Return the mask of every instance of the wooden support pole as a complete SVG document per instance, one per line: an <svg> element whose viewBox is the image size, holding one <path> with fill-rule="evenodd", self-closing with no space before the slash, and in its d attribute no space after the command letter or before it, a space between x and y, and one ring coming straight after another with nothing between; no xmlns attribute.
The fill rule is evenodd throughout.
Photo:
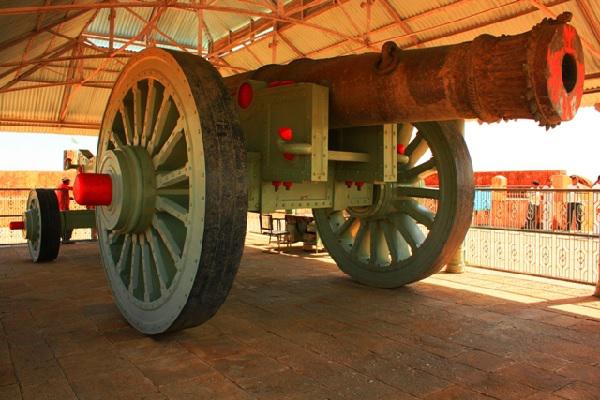
<svg viewBox="0 0 600 400"><path fill-rule="evenodd" d="M114 50L114 36L116 9L111 9L109 15L109 48L111 51Z"/></svg>
<svg viewBox="0 0 600 400"><path fill-rule="evenodd" d="M197 50L197 55L201 56L202 55L203 45L203 10L199 7L196 12L197 20L197 46L196 52ZM202 2L202 0L199 0L200 5Z"/></svg>
<svg viewBox="0 0 600 400"><path fill-rule="evenodd" d="M278 44L277 35L277 23L274 23L273 26L272 40L270 45L272 53L272 58L271 62L272 64L276 64L277 56L277 42Z"/></svg>
<svg viewBox="0 0 600 400"><path fill-rule="evenodd" d="M446 266L445 271L447 273L459 274L464 273L465 269L464 250L465 250L464 241L457 250L455 254L451 260ZM457 131L464 137L465 124L464 120L457 120L453 122L456 122Z"/></svg>

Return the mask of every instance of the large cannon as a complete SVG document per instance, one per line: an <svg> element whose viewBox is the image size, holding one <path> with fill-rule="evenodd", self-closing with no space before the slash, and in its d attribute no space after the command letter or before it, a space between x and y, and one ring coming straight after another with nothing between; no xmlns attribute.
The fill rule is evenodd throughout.
<svg viewBox="0 0 600 400"><path fill-rule="evenodd" d="M545 20L528 32L514 36L480 36L471 42L445 47L405 51L388 42L381 53L371 53L320 60L297 60L286 66L271 66L223 79L207 61L193 55L152 48L133 57L114 86L101 125L96 174L79 174L76 184L82 204L95 205L101 258L118 307L129 322L143 333L154 334L201 324L214 315L227 296L237 271L244 246L247 211L267 213L279 209L313 208L322 241L341 269L360 283L385 288L399 287L422 279L439 270L450 260L463 240L470 223L473 198L472 166L462 134L462 120L470 117L489 122L502 119L529 118L549 127L574 117L582 95L584 72L581 44L566 15L556 20ZM423 178L436 173L438 185L426 186Z"/></svg>

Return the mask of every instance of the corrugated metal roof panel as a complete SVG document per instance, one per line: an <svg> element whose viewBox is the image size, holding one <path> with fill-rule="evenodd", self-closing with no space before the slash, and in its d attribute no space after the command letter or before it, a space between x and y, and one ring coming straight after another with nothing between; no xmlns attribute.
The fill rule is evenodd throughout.
<svg viewBox="0 0 600 400"><path fill-rule="evenodd" d="M63 88L62 86L56 86L52 87L38 88L33 96L31 92L27 90L4 93L0 96L0 109L2 118L15 119L53 121L57 120ZM15 87L25 86L29 83L18 83Z"/></svg>
<svg viewBox="0 0 600 400"><path fill-rule="evenodd" d="M115 11L114 27L115 36L120 37L129 38L137 36L143 28L145 24L145 22L136 17L136 16L126 9L118 8ZM98 34L107 34L110 30L110 10L106 9L102 9L96 18L88 28L88 32ZM132 11L138 14L145 19L149 19L153 9L146 7L145 8L137 7L135 8L131 8Z"/></svg>
<svg viewBox="0 0 600 400"><path fill-rule="evenodd" d="M344 39L338 36L324 32L311 28L295 25L285 30L284 35L303 53L312 58L312 53L336 43Z"/></svg>
<svg viewBox="0 0 600 400"><path fill-rule="evenodd" d="M255 20L257 17L221 12L215 12L205 11L204 16L205 22L214 40L227 37L229 34L229 30L234 31L248 23L251 19ZM245 2L238 2L234 0L222 0L214 5L221 7L228 7L255 12L260 12L265 13L270 11L267 8Z"/></svg>
<svg viewBox="0 0 600 400"><path fill-rule="evenodd" d="M158 24L158 29L173 38L177 38L178 43L188 47L195 48L197 44L198 29L196 13L195 12L171 9L170 9L162 14ZM156 32L151 36L156 40L161 42L166 40L163 36Z"/></svg>
<svg viewBox="0 0 600 400"><path fill-rule="evenodd" d="M112 90L107 89L84 87L80 87L78 88L73 88L71 100L65 120L73 122L88 123L99 123L97 116L103 116L105 106Z"/></svg>

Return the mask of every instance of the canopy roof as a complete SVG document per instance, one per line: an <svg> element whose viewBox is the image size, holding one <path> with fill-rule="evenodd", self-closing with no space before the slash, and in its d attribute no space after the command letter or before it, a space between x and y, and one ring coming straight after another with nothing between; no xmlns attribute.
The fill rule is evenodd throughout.
<svg viewBox="0 0 600 400"><path fill-rule="evenodd" d="M555 17L567 10L573 14L573 23L583 40L586 63L584 105L600 104L600 2L593 0L248 0L127 1L105 0L6 0L0 6L0 130L70 133L96 135L114 81L132 53L149 46L157 46L203 55L225 75L254 69L268 63L286 63L301 57L321 58L370 51L379 51L384 41L395 40L401 48L429 47L464 42L484 33L496 35L520 33L529 29L545 17Z"/></svg>

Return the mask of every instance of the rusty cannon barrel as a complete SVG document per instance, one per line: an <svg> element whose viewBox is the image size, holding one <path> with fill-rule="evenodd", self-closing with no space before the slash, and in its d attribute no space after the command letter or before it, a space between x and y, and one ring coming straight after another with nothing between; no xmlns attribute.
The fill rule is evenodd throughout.
<svg viewBox="0 0 600 400"><path fill-rule="evenodd" d="M545 19L529 31L517 35L496 37L489 35L481 35L472 41L448 46L403 51L393 42L385 42L381 53L367 53L316 60L300 59L285 65L266 65L256 70L224 78L230 92L236 93L245 80L313 82L330 88L330 127L362 126L389 123L477 118L485 122L493 122L503 119L535 119L541 126L551 127L574 117L582 98L584 77L584 58L580 40L574 27L568 24L572 14L564 13L556 19Z"/></svg>

